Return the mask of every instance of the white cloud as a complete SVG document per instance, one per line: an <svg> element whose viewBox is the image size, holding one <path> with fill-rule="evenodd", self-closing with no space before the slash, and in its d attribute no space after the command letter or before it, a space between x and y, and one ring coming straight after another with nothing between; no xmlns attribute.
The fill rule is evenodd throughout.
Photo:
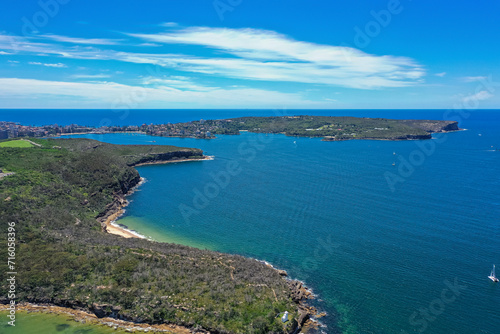
<svg viewBox="0 0 500 334"><path fill-rule="evenodd" d="M17 64L20 62L18 61L12 60L8 60L7 62Z"/></svg>
<svg viewBox="0 0 500 334"><path fill-rule="evenodd" d="M487 91L483 90L475 94L469 95L465 97L462 98L462 102L465 104L469 104L471 102L476 102L489 99L493 97L494 95Z"/></svg>
<svg viewBox="0 0 500 334"><path fill-rule="evenodd" d="M0 51L0 55L10 55L13 53L9 53L4 51Z"/></svg>
<svg viewBox="0 0 500 334"><path fill-rule="evenodd" d="M17 107L27 107L31 106L30 102L44 96L54 98L48 100L46 107L51 107L50 103L59 104L68 101L67 106L74 106L75 100L80 101L87 106L106 108L121 108L158 107L162 108L174 106L179 107L249 107L272 108L291 107L296 108L312 107L323 108L332 107L331 103L311 101L303 98L300 94L280 92L249 88L231 89L215 88L209 91L195 91L174 89L164 86L152 87L124 85L112 82L84 83L68 82L13 78L0 78L0 97L5 98L14 98L23 103L17 103Z"/></svg>
<svg viewBox="0 0 500 334"><path fill-rule="evenodd" d="M219 89L215 87L211 87L200 85L195 83L189 78L181 76L171 76L166 78L162 78L148 77L143 80L142 84L147 86L158 87L160 86L165 89L171 88L174 89L196 91L211 91Z"/></svg>
<svg viewBox="0 0 500 334"><path fill-rule="evenodd" d="M44 35L40 35L39 37L46 39L52 40L58 42L77 44L103 45L115 45L119 44L122 40L116 39L112 39L90 38L77 38L51 34Z"/></svg>
<svg viewBox="0 0 500 334"><path fill-rule="evenodd" d="M47 67L63 68L67 67L67 65L60 63L52 64L46 63L42 64Z"/></svg>
<svg viewBox="0 0 500 334"><path fill-rule="evenodd" d="M137 45L137 46L146 47L158 47L162 46L161 44L146 42L147 43L142 43Z"/></svg>
<svg viewBox="0 0 500 334"><path fill-rule="evenodd" d="M37 65L49 67L60 68L65 68L68 66L62 63L49 63L33 62L29 62L30 65Z"/></svg>
<svg viewBox="0 0 500 334"><path fill-rule="evenodd" d="M164 22L166 23L162 23L158 26L167 27L175 27L179 25L175 22Z"/></svg>
<svg viewBox="0 0 500 334"><path fill-rule="evenodd" d="M358 88L401 87L415 84L424 76L423 67L408 58L370 55L354 48L325 45L298 41L272 31L252 29L238 29L194 27L161 34L128 34L134 37L151 42L169 44L188 44L206 47L231 55L231 57L181 57L173 60L181 70L220 75L236 78L272 81L285 81L330 84Z"/></svg>
<svg viewBox="0 0 500 334"><path fill-rule="evenodd" d="M197 56L192 54L138 53L98 49L92 46L86 47L34 42L26 38L0 35L0 49L10 50L24 54L43 54L74 59L101 60L113 60L131 63L156 65L181 71L208 74L213 76L260 81L273 81L321 84L363 89L375 89L389 87L404 87L420 83L425 73L423 67L411 59L402 57L372 55L353 48L318 44L298 41L272 31L252 29L230 29L197 27L184 29L174 28L171 32L153 35L139 34L130 34L145 43L180 44L188 44L202 46L205 53L212 51L212 56ZM54 35L44 35L46 39L78 43L81 39ZM103 39L86 39L96 44L105 44Z"/></svg>
<svg viewBox="0 0 500 334"><path fill-rule="evenodd" d="M91 75L93 74L78 74L70 76L73 78L80 79L92 79L105 78L109 78L110 76L111 75L103 74L97 74Z"/></svg>
<svg viewBox="0 0 500 334"><path fill-rule="evenodd" d="M487 77L485 76L467 76L462 78L462 81L469 82L475 82L487 80Z"/></svg>
<svg viewBox="0 0 500 334"><path fill-rule="evenodd" d="M442 73L436 73L435 76L442 77L443 77L448 73L444 72L440 72Z"/></svg>

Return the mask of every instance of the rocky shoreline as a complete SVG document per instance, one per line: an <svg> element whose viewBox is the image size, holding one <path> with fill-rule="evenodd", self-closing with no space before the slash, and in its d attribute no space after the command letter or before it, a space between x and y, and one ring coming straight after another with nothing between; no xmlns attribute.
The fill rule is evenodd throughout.
<svg viewBox="0 0 500 334"><path fill-rule="evenodd" d="M319 313L315 307L308 305L307 301L315 298L314 295L301 281L289 279L286 271L278 269L266 262L257 260L267 265L277 272L282 278L286 280L289 288L292 300L297 304L299 315L296 325L289 334L306 333L312 329L316 329L319 327L318 323L315 319L324 316L324 313ZM145 181L140 176L139 179L134 178L132 182L126 187L127 191L125 194L116 195L113 201L106 207L105 211L98 216L97 221L101 223L101 228L103 232L117 235L127 238L146 238L135 232L112 224L124 213L124 209L129 203L125 198L130 195ZM110 305L103 306L96 306L93 310L94 314L79 310L55 306L49 311L54 313L54 310L67 314L69 313L74 315L76 321L84 320L87 321L88 317L101 324L124 329L128 329L138 325L137 331L154 330L175 333L210 333L205 331L193 331L187 328L178 326L177 331L180 327L184 331L172 332L171 329L160 328L164 325L153 325L141 324L107 317L103 318L107 313L99 312L103 307L114 308ZM201 159L178 159L162 161L158 160L151 162L134 164L133 167L147 165L206 160L213 160L213 157L206 156ZM51 305L45 305L27 304L32 309L45 309ZM116 314L120 311L116 309ZM77 314L72 314L73 310Z"/></svg>
<svg viewBox="0 0 500 334"><path fill-rule="evenodd" d="M28 313L35 312L66 315L71 317L75 321L86 324L107 326L116 329L121 329L130 332L147 332L160 333L183 334L205 334L209 332L202 330L195 330L172 324L151 324L137 323L109 317L98 317L99 310L108 305L95 305L94 313L91 313L85 310L76 308L64 307L47 304L20 303L16 306L16 310L28 312ZM0 311L6 311L9 306L0 304Z"/></svg>
<svg viewBox="0 0 500 334"><path fill-rule="evenodd" d="M180 334L216 334L219 332L211 332L199 327L193 328L186 327L171 323L165 323L153 324L133 321L133 319L123 319L120 315L121 307L108 304L94 304L87 306L79 302L63 301L60 304L53 300L54 304L45 302L39 303L35 303L23 302L16 305L16 311L35 312L54 314L59 314L68 316L74 321L86 324L107 326L116 329L120 329L130 332L146 332ZM311 330L318 329L320 326L316 319L325 316L325 313L321 313L314 307L308 304L309 300L315 299L313 292L308 288L301 281L289 279L286 271L275 268L270 264L264 261L256 261L264 263L269 267L276 271L287 283L290 290L290 296L298 309L298 318L288 320L293 322L294 326L286 334L296 334L301 333L306 334ZM7 311L9 306L8 301L2 299L0 302L0 312Z"/></svg>
<svg viewBox="0 0 500 334"><path fill-rule="evenodd" d="M121 194L116 194L112 202L107 205L104 211L97 216L97 220L101 225L102 232L118 235L127 238L145 238L145 237L134 231L115 225L114 222L125 213L124 209L129 203L126 199L126 197L131 195L145 180L139 176L131 180L131 182L124 186L125 193ZM186 162L196 161L213 160L214 156L202 156L202 158L198 158L184 159L168 155L168 160L161 160L161 157L156 157L151 161L143 162L139 162L132 165L129 167L136 167L148 165L158 165L162 164Z"/></svg>
<svg viewBox="0 0 500 334"><path fill-rule="evenodd" d="M319 325L316 319L326 316L325 312L320 312L314 307L308 304L308 300L314 300L315 296L311 289L305 286L304 282L288 278L288 273L284 270L276 268L271 264L265 261L256 260L263 263L277 272L282 277L287 280L288 286L291 292L291 299L298 305L299 317L297 320L297 326L293 333L307 333L313 329L318 329Z"/></svg>
<svg viewBox="0 0 500 334"><path fill-rule="evenodd" d="M400 122L407 124L413 124L413 127L417 128L424 131L428 132L427 134L417 135L404 135L393 137L366 137L358 138L354 137L350 138L337 138L333 136L325 136L321 141L336 141L359 140L370 140L393 141L422 140L427 140L432 139L432 134L437 133L446 133L460 131L464 130L458 127L458 122L452 121L443 121L444 125L435 123L430 121L403 120ZM412 123L417 123L416 125Z"/></svg>
<svg viewBox="0 0 500 334"><path fill-rule="evenodd" d="M45 303L32 303L24 302L16 305L16 310L19 311L67 315L74 321L86 324L107 326L116 329L120 329L130 332L147 332L160 333L183 334L209 334L212 332L199 328L190 328L173 324L150 324L131 321L120 319L119 313L121 309L120 307L106 304L92 304L90 310L84 307L77 302L66 302L64 306ZM288 275L286 271L274 268L273 266L263 261L258 261L265 263L274 270L282 277L287 280L292 299L298 306L299 317L290 321L296 320L296 324L287 334L307 333L313 329L318 329L319 325L316 319L326 315L323 313L319 313L315 307L308 305L307 301L315 298L311 290L306 287L301 281L288 279ZM0 304L0 312L8 310L9 304Z"/></svg>

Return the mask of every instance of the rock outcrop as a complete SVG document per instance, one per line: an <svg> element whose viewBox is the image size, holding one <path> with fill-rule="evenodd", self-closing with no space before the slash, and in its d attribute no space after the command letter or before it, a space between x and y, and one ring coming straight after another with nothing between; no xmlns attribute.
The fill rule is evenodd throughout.
<svg viewBox="0 0 500 334"><path fill-rule="evenodd" d="M461 130L458 126L458 122L454 121L443 121L421 120L401 120L400 122L411 127L423 130L432 133L456 131Z"/></svg>
<svg viewBox="0 0 500 334"><path fill-rule="evenodd" d="M164 153L157 153L159 154L152 153L138 157L133 163L129 163L129 166L135 166L143 164L152 163L158 163L162 162L179 160L188 159L199 159L203 158L203 153L201 150L197 151L189 150L180 150L172 152Z"/></svg>

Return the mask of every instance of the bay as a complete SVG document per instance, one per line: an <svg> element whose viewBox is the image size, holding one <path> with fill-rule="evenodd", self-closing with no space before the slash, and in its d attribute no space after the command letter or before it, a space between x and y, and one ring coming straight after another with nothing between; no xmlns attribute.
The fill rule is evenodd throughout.
<svg viewBox="0 0 500 334"><path fill-rule="evenodd" d="M499 233L500 215L500 151L500 112L474 110L469 117L460 119L460 126L468 130L442 135L427 141L365 141L323 142L317 139L243 133L239 136L221 136L213 140L151 137L144 135L116 134L83 136L117 144L160 144L202 148L206 154L215 156L215 160L139 167L139 173L148 180L132 195L124 217L118 222L158 241L174 242L262 259L288 271L291 277L303 280L319 295L315 305L329 314L322 320L324 333L497 333L500 322L500 286L487 279L492 263L500 263ZM187 114L177 111L130 111L136 118L122 120L127 124L168 122L255 115L273 115L273 111L191 111ZM396 118L443 119L446 111L434 110L294 111L290 114L347 115ZM51 111L59 116L33 118L33 123L84 124L67 114ZM101 115L88 114L88 125L99 124ZM230 166L238 166L237 171L229 175Z"/></svg>

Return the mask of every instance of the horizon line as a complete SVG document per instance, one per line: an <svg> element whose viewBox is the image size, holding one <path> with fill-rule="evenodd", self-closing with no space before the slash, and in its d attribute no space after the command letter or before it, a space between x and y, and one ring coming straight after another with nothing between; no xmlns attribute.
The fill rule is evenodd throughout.
<svg viewBox="0 0 500 334"><path fill-rule="evenodd" d="M251 110L316 110L320 111L333 110L400 110L450 110L456 108L340 108L336 109L320 108L125 108L121 109L111 108L0 108L0 111L11 110L111 110L115 111L130 110L208 110L240 110L244 111ZM489 108L467 109L468 110L499 110L500 112L500 107L496 108Z"/></svg>

